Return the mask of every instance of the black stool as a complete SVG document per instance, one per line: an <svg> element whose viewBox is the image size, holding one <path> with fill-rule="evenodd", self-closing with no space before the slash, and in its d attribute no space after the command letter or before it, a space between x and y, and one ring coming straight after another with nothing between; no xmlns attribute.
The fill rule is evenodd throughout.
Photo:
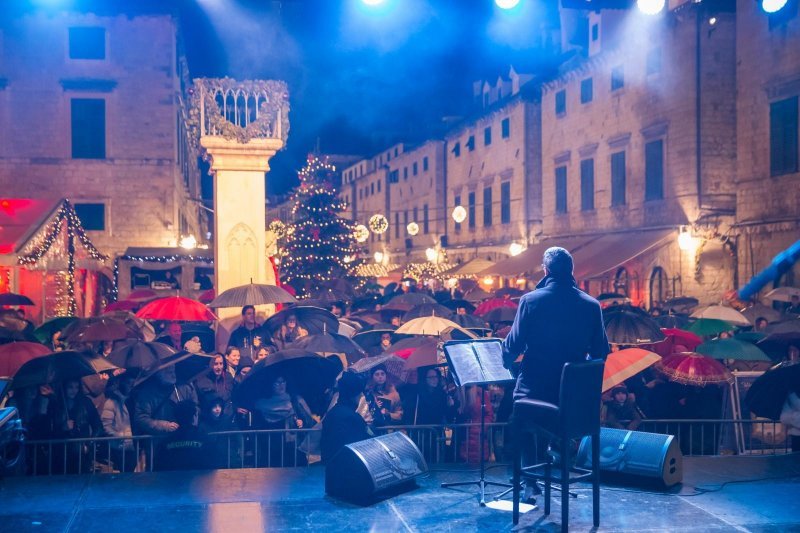
<svg viewBox="0 0 800 533"><path fill-rule="evenodd" d="M549 516L551 485L553 481L561 484L562 531L568 531L569 507L569 484L591 478L593 491L593 522L595 527L599 526L599 457L600 403L604 365L604 360L565 364L561 375L559 405L533 399L523 398L515 402L515 424L531 426L536 430L543 432L558 442L556 451L560 454L560 477L552 478L553 460L548 452L546 462L522 468L521 445L517 445L514 459L513 484L513 524L519 524L520 481L522 476L534 480L543 479L545 484L544 497L545 501L544 514ZM591 470L570 466L570 440L588 436L592 437L592 455ZM520 436L523 428L518 426L515 430L515 435ZM570 477L570 471L579 475Z"/></svg>

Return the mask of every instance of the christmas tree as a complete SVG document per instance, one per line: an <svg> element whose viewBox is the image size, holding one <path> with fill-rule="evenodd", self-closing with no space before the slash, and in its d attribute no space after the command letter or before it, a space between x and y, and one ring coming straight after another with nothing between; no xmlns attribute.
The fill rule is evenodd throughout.
<svg viewBox="0 0 800 533"><path fill-rule="evenodd" d="M346 278L361 261L359 248L354 237L354 223L337 215L345 209L345 203L338 198L333 183L333 166L310 155L306 167L299 172L300 183L293 193L291 200L293 222L287 225L281 248L281 282L291 285L300 297L308 296L320 288L327 281Z"/></svg>

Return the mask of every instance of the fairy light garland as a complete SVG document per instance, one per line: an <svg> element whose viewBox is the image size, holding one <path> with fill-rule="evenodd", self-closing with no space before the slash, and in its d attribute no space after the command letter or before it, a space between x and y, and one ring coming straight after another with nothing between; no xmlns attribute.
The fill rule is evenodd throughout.
<svg viewBox="0 0 800 533"><path fill-rule="evenodd" d="M166 264L176 262L184 262L203 263L209 267L213 267L213 260L205 256L200 256L189 254L176 254L165 256L140 256L126 255L115 258L113 271L114 283L112 293L112 297L115 302L118 298L119 288L118 284L119 280L119 263L121 260L145 263L157 263Z"/></svg>
<svg viewBox="0 0 800 533"><path fill-rule="evenodd" d="M24 266L32 266L38 263L48 252L61 234L66 222L67 242L67 267L65 283L66 287L66 296L67 314L73 316L77 314L77 302L75 298L75 241L76 237L86 252L92 259L103 262L108 258L104 254L100 253L88 237L77 214L69 200L65 199L53 217L39 240L33 249L17 258L18 264Z"/></svg>

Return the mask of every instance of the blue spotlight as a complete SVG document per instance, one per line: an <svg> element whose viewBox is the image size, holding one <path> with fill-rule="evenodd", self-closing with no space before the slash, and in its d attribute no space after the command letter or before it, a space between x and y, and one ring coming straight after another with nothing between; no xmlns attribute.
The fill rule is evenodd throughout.
<svg viewBox="0 0 800 533"><path fill-rule="evenodd" d="M779 11L785 7L789 0L761 0L761 7L763 11L770 14L775 13Z"/></svg>
<svg viewBox="0 0 800 533"><path fill-rule="evenodd" d="M499 8L507 10L515 8L519 3L520 0L495 0L495 3Z"/></svg>
<svg viewBox="0 0 800 533"><path fill-rule="evenodd" d="M655 15L659 13L664 9L665 5L665 0L637 0L637 6L640 11L645 14L650 15Z"/></svg>
<svg viewBox="0 0 800 533"><path fill-rule="evenodd" d="M369 6L375 6L380 4L383 3L384 0L361 0L363 3Z"/></svg>

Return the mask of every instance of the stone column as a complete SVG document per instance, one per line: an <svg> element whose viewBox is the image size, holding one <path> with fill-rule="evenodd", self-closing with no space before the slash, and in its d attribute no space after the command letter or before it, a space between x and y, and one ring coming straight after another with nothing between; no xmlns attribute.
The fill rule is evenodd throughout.
<svg viewBox="0 0 800 533"><path fill-rule="evenodd" d="M218 294L230 288L250 283L276 284L275 275L266 255L265 198L265 174L269 169L269 159L284 146L282 139L258 138L241 143L218 136L203 136L200 140L202 146L211 157L211 169L214 174L214 216L215 224L214 247L215 287ZM240 317L240 309L218 309L219 318ZM264 309L267 314L272 310Z"/></svg>

